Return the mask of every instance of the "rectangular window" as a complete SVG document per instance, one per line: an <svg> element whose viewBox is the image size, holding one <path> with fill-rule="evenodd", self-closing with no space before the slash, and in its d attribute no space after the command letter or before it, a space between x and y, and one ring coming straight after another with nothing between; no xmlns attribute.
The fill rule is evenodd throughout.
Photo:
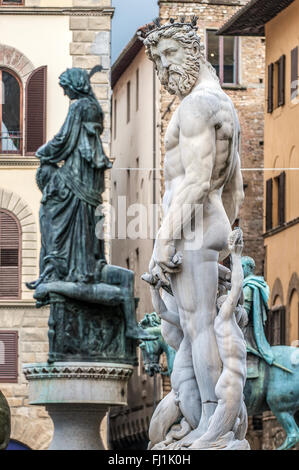
<svg viewBox="0 0 299 470"><path fill-rule="evenodd" d="M139 69L137 69L136 72L136 111L138 111L139 107Z"/></svg>
<svg viewBox="0 0 299 470"><path fill-rule="evenodd" d="M274 80L274 65L272 62L268 67L268 104L267 109L268 113L272 113L274 108L273 96Z"/></svg>
<svg viewBox="0 0 299 470"><path fill-rule="evenodd" d="M278 307L273 307L268 313L268 317L266 327L266 336L270 345L273 346L281 345L285 345L286 341L285 334L285 306L280 306Z"/></svg>
<svg viewBox="0 0 299 470"><path fill-rule="evenodd" d="M118 100L114 99L114 107L113 112L114 116L112 117L114 117L113 121L114 133L114 139L116 139L117 133L117 101Z"/></svg>
<svg viewBox="0 0 299 470"><path fill-rule="evenodd" d="M286 217L285 216L286 187L286 173L282 171L278 176L271 179L266 182L266 230L270 230L271 228L276 227L282 226L285 222Z"/></svg>
<svg viewBox="0 0 299 470"><path fill-rule="evenodd" d="M131 104L131 84L130 82L131 81L127 82L127 124L130 120L130 118L131 108L130 110Z"/></svg>
<svg viewBox="0 0 299 470"><path fill-rule="evenodd" d="M237 37L229 37L217 36L215 30L207 30L207 35L206 37L207 45L206 49L207 59L215 69L216 72L221 84L228 85L238 84L239 81L238 72L239 38Z"/></svg>
<svg viewBox="0 0 299 470"><path fill-rule="evenodd" d="M273 184L272 179L268 179L266 182L266 231L268 231L272 229L273 223L272 213L273 203Z"/></svg>
<svg viewBox="0 0 299 470"><path fill-rule="evenodd" d="M17 383L18 379L18 331L5 331L1 330L0 333L0 383Z"/></svg>
<svg viewBox="0 0 299 470"><path fill-rule="evenodd" d="M285 103L285 85L286 57L287 56L283 55L274 63L269 64L268 69L268 113L272 113L274 109L283 106Z"/></svg>
<svg viewBox="0 0 299 470"><path fill-rule="evenodd" d="M285 103L285 68L286 56L284 55L282 56L281 56L277 63L277 75L278 73L277 82L278 86L277 87L277 101L278 107L283 106Z"/></svg>
<svg viewBox="0 0 299 470"><path fill-rule="evenodd" d="M298 46L291 51L291 100L295 99L297 97L298 93Z"/></svg>
<svg viewBox="0 0 299 470"><path fill-rule="evenodd" d="M278 185L278 205L277 203L278 209L278 224L279 226L284 224L285 222L285 208L286 190L285 186L286 178L286 174L287 173L283 172L277 177Z"/></svg>

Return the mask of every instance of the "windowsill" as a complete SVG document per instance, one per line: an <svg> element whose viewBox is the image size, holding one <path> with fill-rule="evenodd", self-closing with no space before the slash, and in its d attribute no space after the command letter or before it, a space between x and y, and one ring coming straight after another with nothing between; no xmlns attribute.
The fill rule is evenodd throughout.
<svg viewBox="0 0 299 470"><path fill-rule="evenodd" d="M34 167L39 166L40 163L38 158L34 156L27 156L18 154L12 155L14 154L6 155L8 154L3 154L1 155L0 156L0 166L32 166Z"/></svg>
<svg viewBox="0 0 299 470"><path fill-rule="evenodd" d="M0 308L3 307L35 307L36 302L33 300L11 299L13 300L5 299L0 299Z"/></svg>
<svg viewBox="0 0 299 470"><path fill-rule="evenodd" d="M239 84L223 84L220 86L224 89L231 90L243 90L243 91L247 90L247 87L243 85Z"/></svg>
<svg viewBox="0 0 299 470"><path fill-rule="evenodd" d="M299 217L298 217L294 219L284 223L284 224L277 226L267 231L263 234L263 238L267 238L287 229L299 223Z"/></svg>
<svg viewBox="0 0 299 470"><path fill-rule="evenodd" d="M298 95L292 99L290 99L290 108L293 108L297 106L299 102L299 95Z"/></svg>
<svg viewBox="0 0 299 470"><path fill-rule="evenodd" d="M269 114L272 114L273 118L273 119L277 119L281 116L282 112L282 110L285 105L278 106L274 108L272 113Z"/></svg>

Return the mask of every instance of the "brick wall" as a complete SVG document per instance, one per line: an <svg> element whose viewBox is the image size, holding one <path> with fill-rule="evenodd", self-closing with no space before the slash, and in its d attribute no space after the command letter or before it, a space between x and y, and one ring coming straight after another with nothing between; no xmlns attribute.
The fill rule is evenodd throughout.
<svg viewBox="0 0 299 470"><path fill-rule="evenodd" d="M254 171L243 171L243 176L245 188L245 201L240 213L240 225L244 233L244 255L252 256L255 260L257 265L257 275L262 273L264 251L262 235L263 205L263 124L264 102L264 44L261 38L240 38L240 89L225 89L226 93L230 96L235 105L239 116L242 132L242 148L241 152L242 168L259 169ZM194 14L199 17L198 26L198 32L204 44L205 30L218 28L230 18L243 2L233 1L220 1L212 0L208 2L194 1L184 1L180 2L160 0L160 14L163 23L171 17L175 18L184 14L188 16ZM173 97L162 88L161 95L161 153L163 162L164 152L164 138L168 123L178 103L178 98L173 103ZM171 111L167 109L172 102ZM162 183L162 194L164 188Z"/></svg>

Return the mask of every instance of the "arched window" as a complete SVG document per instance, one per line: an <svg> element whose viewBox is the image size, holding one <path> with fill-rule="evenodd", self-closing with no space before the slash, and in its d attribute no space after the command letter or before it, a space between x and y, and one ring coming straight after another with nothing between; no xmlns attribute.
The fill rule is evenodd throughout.
<svg viewBox="0 0 299 470"><path fill-rule="evenodd" d="M4 68L0 68L0 154L20 154L22 151L22 131L23 121L22 117L23 97L23 89L21 81L17 75L9 69Z"/></svg>
<svg viewBox="0 0 299 470"><path fill-rule="evenodd" d="M0 299L19 299L21 294L20 283L21 277L20 273L21 267L21 231L19 223L12 213L3 209L0 209Z"/></svg>
<svg viewBox="0 0 299 470"><path fill-rule="evenodd" d="M291 295L290 301L289 306L290 304L290 314L289 318L290 322L290 343L291 345L293 341L297 341L299 337L299 296L297 290L294 289Z"/></svg>

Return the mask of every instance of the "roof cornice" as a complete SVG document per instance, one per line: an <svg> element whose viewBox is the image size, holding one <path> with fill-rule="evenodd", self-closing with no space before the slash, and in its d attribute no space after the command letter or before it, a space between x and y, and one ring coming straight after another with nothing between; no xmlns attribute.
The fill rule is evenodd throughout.
<svg viewBox="0 0 299 470"><path fill-rule="evenodd" d="M111 71L111 88L113 89L119 79L132 62L143 46L143 42L139 38L139 37L136 33L127 45L120 54L112 66Z"/></svg>
<svg viewBox="0 0 299 470"><path fill-rule="evenodd" d="M265 36L265 24L278 15L282 11L290 5L295 0L251 0L243 7L238 10L217 32L218 35L236 36Z"/></svg>

